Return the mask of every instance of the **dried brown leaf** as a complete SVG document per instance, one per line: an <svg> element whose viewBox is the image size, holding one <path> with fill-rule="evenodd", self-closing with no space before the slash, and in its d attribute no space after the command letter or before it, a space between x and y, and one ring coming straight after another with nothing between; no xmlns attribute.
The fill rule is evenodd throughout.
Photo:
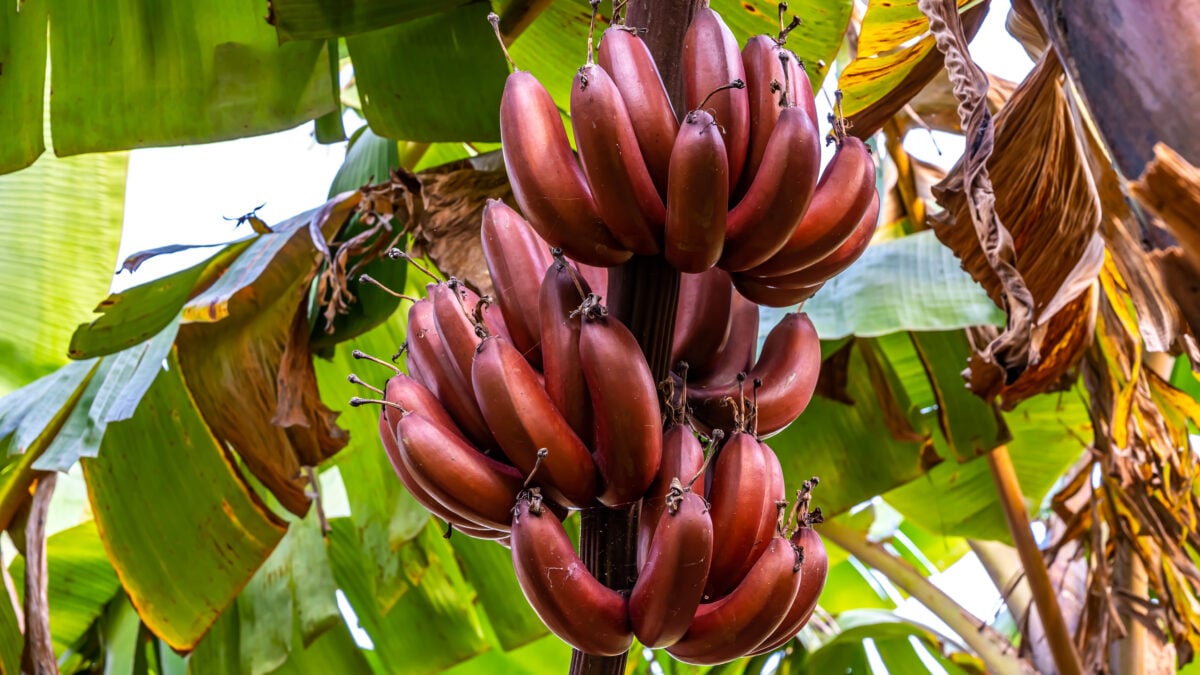
<svg viewBox="0 0 1200 675"><path fill-rule="evenodd" d="M1167 145L1159 143L1154 146L1154 160L1147 164L1141 177L1128 185L1132 194L1161 218L1181 245L1185 253L1195 266L1200 270L1200 169L1192 165Z"/></svg>
<svg viewBox="0 0 1200 675"><path fill-rule="evenodd" d="M502 162L497 161L499 154L489 155L453 163L419 174L426 204L422 218L410 228L416 249L426 254L444 274L462 279L486 294L492 293L491 282L483 256L480 235L480 228L483 209L488 199L501 199L516 208L511 189Z"/></svg>

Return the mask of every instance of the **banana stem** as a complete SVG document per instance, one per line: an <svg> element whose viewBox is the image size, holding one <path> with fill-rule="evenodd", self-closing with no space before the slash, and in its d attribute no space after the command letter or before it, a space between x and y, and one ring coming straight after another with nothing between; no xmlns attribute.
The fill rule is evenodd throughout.
<svg viewBox="0 0 1200 675"><path fill-rule="evenodd" d="M1047 642L1057 669L1061 675L1081 675L1083 671L1082 663L1058 603L1057 593L1051 581L1045 561L1033 538L1024 500L1008 449L1003 445L991 452L987 458L1005 515L1010 532L1022 562L1037 612L1045 630Z"/></svg>
<svg viewBox="0 0 1200 675"><path fill-rule="evenodd" d="M922 603L957 634L983 660L988 672L1000 675L1015 675L1031 671L1018 657L1012 645L993 629L980 621L959 605L948 595L915 570L909 563L889 553L879 545L868 541L865 534L834 521L827 521L819 529L821 536L844 549L864 563L877 570L899 588Z"/></svg>

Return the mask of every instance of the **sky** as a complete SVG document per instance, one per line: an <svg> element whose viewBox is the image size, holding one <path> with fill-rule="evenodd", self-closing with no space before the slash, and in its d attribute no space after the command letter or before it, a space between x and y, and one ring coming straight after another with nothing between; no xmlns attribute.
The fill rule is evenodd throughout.
<svg viewBox="0 0 1200 675"><path fill-rule="evenodd" d="M129 161L124 228L118 261L135 252L169 244L217 244L250 235L249 226L236 227L231 220L262 205L259 215L268 223L278 222L325 202L329 186L344 158L344 144L319 145L313 137L311 123L284 132L234 141L193 146L133 150ZM1020 81L1033 65L1024 52L1003 28L1009 3L993 2L987 19L971 47L973 57L985 70L1013 81ZM973 554L932 578L973 613L987 621L997 610L1000 600ZM949 168L962 152L962 137L939 133L914 132L905 140L905 147L918 158ZM114 277L114 291L144 282L202 260L217 249L205 248L150 260L136 274L122 273ZM936 628L940 624L919 602L902 600L900 614ZM347 132L361 123L353 113L346 113ZM337 476L330 474L330 497L339 490Z"/></svg>

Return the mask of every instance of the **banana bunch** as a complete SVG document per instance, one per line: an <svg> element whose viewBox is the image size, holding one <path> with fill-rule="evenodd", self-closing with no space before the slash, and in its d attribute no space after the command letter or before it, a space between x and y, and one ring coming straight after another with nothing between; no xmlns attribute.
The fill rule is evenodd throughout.
<svg viewBox="0 0 1200 675"><path fill-rule="evenodd" d="M578 70L571 89L570 110L578 157L571 150L558 109L543 85L528 72L515 71L508 77L501 104L503 155L518 205L542 238L579 262L599 266L618 265L634 255L661 255L682 273L701 273L715 266L730 272L740 293L757 304L780 307L798 304L860 256L873 234L879 211L873 160L861 140L847 136L837 120L831 136L838 149L823 174L820 170L820 139L812 90L800 60L777 39L763 34L750 39L742 50L718 14L706 7L695 17L686 34L682 60L687 112L678 119L647 47L629 28L617 25L606 30L595 57Z"/></svg>
<svg viewBox="0 0 1200 675"><path fill-rule="evenodd" d="M780 460L764 440L793 422L809 404L818 380L821 344L805 314L790 313L768 333L760 351L758 305L797 305L863 253L879 216L872 159L865 146L834 125L835 155L821 175L820 142L812 93L801 63L777 38L754 36L741 51L717 13L704 8L687 31L682 61L688 113L677 119L651 55L634 31L613 26L574 79L570 105L578 157L571 149L557 108L544 87L527 72L510 75L500 108L504 156L520 214L499 200L487 203L480 233L496 298L481 297L458 281L432 283L408 311L407 374L398 371L381 391L380 436L397 474L416 499L455 531L510 547L516 577L530 605L551 631L581 652L603 656L624 653L636 639L690 664L713 665L779 648L807 624L829 571L824 547L813 526L822 516L808 507L815 480L805 482L789 508ZM602 304L608 269L636 255L661 256L682 273L671 353L677 370L657 383L635 338ZM637 582L631 589L613 590L592 576L562 528L572 509L637 509Z"/></svg>

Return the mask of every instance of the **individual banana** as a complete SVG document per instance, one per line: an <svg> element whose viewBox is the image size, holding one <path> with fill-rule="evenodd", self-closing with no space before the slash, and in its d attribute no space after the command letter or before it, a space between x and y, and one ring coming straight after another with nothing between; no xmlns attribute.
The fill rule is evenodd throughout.
<svg viewBox="0 0 1200 675"><path fill-rule="evenodd" d="M511 504L523 486L524 476L515 468L492 459L483 454L450 431L418 413L404 414L396 425L396 436L400 446L401 457L410 474L427 493L450 510L470 520L491 529L503 530L509 527Z"/></svg>
<svg viewBox="0 0 1200 675"><path fill-rule="evenodd" d="M729 88L712 93L738 80L744 83L746 75L736 39L719 15L707 6L696 13L685 35L682 60L685 99L688 110L703 109L710 112L721 130L728 158L728 173L730 194L736 188L746 160L750 130L749 101L745 88Z"/></svg>
<svg viewBox="0 0 1200 675"><path fill-rule="evenodd" d="M736 409L726 404L726 400L736 400L743 396L753 402L753 429L757 436L765 436L775 433L790 424L808 405L816 386L821 360L819 336L806 314L788 313L768 334L759 358L743 382L735 381L724 386L688 388L688 398L696 415L713 427L726 428L736 422Z"/></svg>
<svg viewBox="0 0 1200 675"><path fill-rule="evenodd" d="M701 600L712 558L713 544L713 524L703 498L694 492L684 489L677 476L666 499L665 512L657 522L647 558L629 598L629 614L634 634L645 648L658 648L675 644L687 631Z"/></svg>
<svg viewBox="0 0 1200 675"><path fill-rule="evenodd" d="M803 108L793 106L782 109L764 151L762 161L752 182L741 199L728 215L725 244L718 265L732 272L742 271L763 263L787 243L804 217L816 189L820 166L820 144L818 131Z"/></svg>
<svg viewBox="0 0 1200 675"><path fill-rule="evenodd" d="M875 232L879 214L880 202L876 196L859 222L855 227L850 237L831 253L810 265L782 275L757 280L764 284L779 288L797 289L822 284L845 270L865 252Z"/></svg>
<svg viewBox="0 0 1200 675"><path fill-rule="evenodd" d="M582 441L590 442L594 436L592 405L589 395L579 348L581 321L576 311L590 292L589 284L565 259L559 258L547 270L539 293L539 312L541 323L541 344L546 393Z"/></svg>
<svg viewBox="0 0 1200 675"><path fill-rule="evenodd" d="M755 35L748 40L742 51L742 58L745 69L750 122L747 160L739 183L738 198L748 189L758 171L769 139L784 106L796 106L802 108L812 121L813 129L817 128L816 110L811 85L796 54L780 46L775 38L765 35Z"/></svg>
<svg viewBox="0 0 1200 675"><path fill-rule="evenodd" d="M484 539L503 537L507 531L493 530L460 515L449 509L425 490L412 475L402 458L399 443L396 438L394 425L390 424L388 414L389 406L385 406L380 416L379 433L392 467L406 489L414 499L433 515L472 537Z"/></svg>
<svg viewBox="0 0 1200 675"><path fill-rule="evenodd" d="M433 303L426 298L411 305L408 316L408 333L407 347L409 368L443 405L470 441L478 447L486 449L495 448L496 443L475 399L470 383L459 374L454 358L438 331L434 317Z"/></svg>
<svg viewBox="0 0 1200 675"><path fill-rule="evenodd" d="M471 363L480 340L473 315L478 310L488 331L503 335L508 335L502 318L491 304L481 304L479 296L453 278L449 283L427 284L427 297L433 306L433 314L435 326L452 359L460 377L466 382L470 380Z"/></svg>
<svg viewBox="0 0 1200 675"><path fill-rule="evenodd" d="M683 273L701 273L714 266L721 255L725 238L727 210L729 198L728 161L723 139L711 114L703 110L694 110L686 115L678 133L670 159L665 234L665 257L670 264Z"/></svg>
<svg viewBox="0 0 1200 675"><path fill-rule="evenodd" d="M753 435L744 431L735 431L720 449L714 466L708 495L714 532L714 554L706 588L706 597L715 598L723 596L740 583L746 571L766 548L771 538L760 538L760 526L765 514L776 513L775 499L768 487L771 480L771 468L758 442Z"/></svg>
<svg viewBox="0 0 1200 675"><path fill-rule="evenodd" d="M572 124L582 166L598 212L611 233L625 248L638 254L653 255L661 251L663 234L662 229L666 218L665 207L640 151L631 119L615 83L602 67L589 62L578 70L571 91L571 108Z"/></svg>
<svg viewBox="0 0 1200 675"><path fill-rule="evenodd" d="M863 141L853 137L845 137L821 177L810 204L802 219L783 245L767 259L758 262L748 271L751 276L758 277L778 276L814 263L832 252L847 239L861 220L875 198L875 169L873 161Z"/></svg>
<svg viewBox="0 0 1200 675"><path fill-rule="evenodd" d="M645 43L628 28L614 25L606 31L598 49L597 62L609 74L619 90L629 115L644 162L660 194L666 196L670 160L679 124L656 65Z"/></svg>
<svg viewBox="0 0 1200 675"><path fill-rule="evenodd" d="M538 303L530 300L537 297L546 270L552 262L548 247L516 212L498 200L489 200L484 209L482 225L482 239L484 258L495 288L496 300L513 344L535 366L541 366L540 335L540 320L538 314Z"/></svg>
<svg viewBox="0 0 1200 675"><path fill-rule="evenodd" d="M551 496L569 506L591 506L597 491L596 466L588 449L571 428L545 391L536 372L513 346L502 337L490 336L482 341L473 363L472 378L475 394L484 418L504 454L525 474L533 473L533 483L543 486ZM548 454L534 474L539 452L544 447Z"/></svg>
<svg viewBox="0 0 1200 675"><path fill-rule="evenodd" d="M667 507L667 498L670 493L672 479L676 477L685 482L695 481L696 489L702 493L705 485L704 468L704 451L699 441L690 428L681 422L675 421L663 432L662 449L662 460L654 481L643 496L638 522L638 563L640 568L647 559L658 521Z"/></svg>
<svg viewBox="0 0 1200 675"><path fill-rule="evenodd" d="M727 595L713 602L700 605L684 637L665 650L679 660L695 665L714 665L731 661L749 653L778 627L792 603L802 578L800 552L788 539L778 536L773 538L745 578Z"/></svg>
<svg viewBox="0 0 1200 675"><path fill-rule="evenodd" d="M730 335L734 291L729 274L718 268L712 268L701 274L681 274L672 347L672 365L684 361L689 363L689 377L701 376L712 369L718 354ZM755 310L755 325L757 325L757 310Z"/></svg>
<svg viewBox="0 0 1200 675"><path fill-rule="evenodd" d="M635 337L620 321L607 315L597 303L584 310L579 343L580 353L589 396L594 408L596 434L594 446L595 463L602 477L603 490L597 499L606 506L619 506L638 501L647 490L659 469L662 447L662 431L658 394L653 375ZM589 301L594 303L598 298L592 295Z"/></svg>
<svg viewBox="0 0 1200 675"><path fill-rule="evenodd" d="M802 524L792 536L791 541L801 549L803 556L800 584L793 602L784 619L771 635L755 649L754 654L768 653L780 648L795 636L807 623L814 612L828 575L828 559L826 550L820 537L810 524Z"/></svg>
<svg viewBox="0 0 1200 675"><path fill-rule="evenodd" d="M512 560L518 582L528 602L543 622L553 633L576 649L588 654L608 656L624 653L632 643L626 598L618 592L606 587L591 574L579 558L559 519L541 505L540 495L534 490L520 495L513 510L511 529Z"/></svg>
<svg viewBox="0 0 1200 675"><path fill-rule="evenodd" d="M543 85L528 72L515 71L506 80L500 108L500 126L503 156L515 199L535 230L549 245L562 248L571 258L587 264L607 267L625 262L633 255L612 237L600 216L583 172L570 148L559 110Z"/></svg>

